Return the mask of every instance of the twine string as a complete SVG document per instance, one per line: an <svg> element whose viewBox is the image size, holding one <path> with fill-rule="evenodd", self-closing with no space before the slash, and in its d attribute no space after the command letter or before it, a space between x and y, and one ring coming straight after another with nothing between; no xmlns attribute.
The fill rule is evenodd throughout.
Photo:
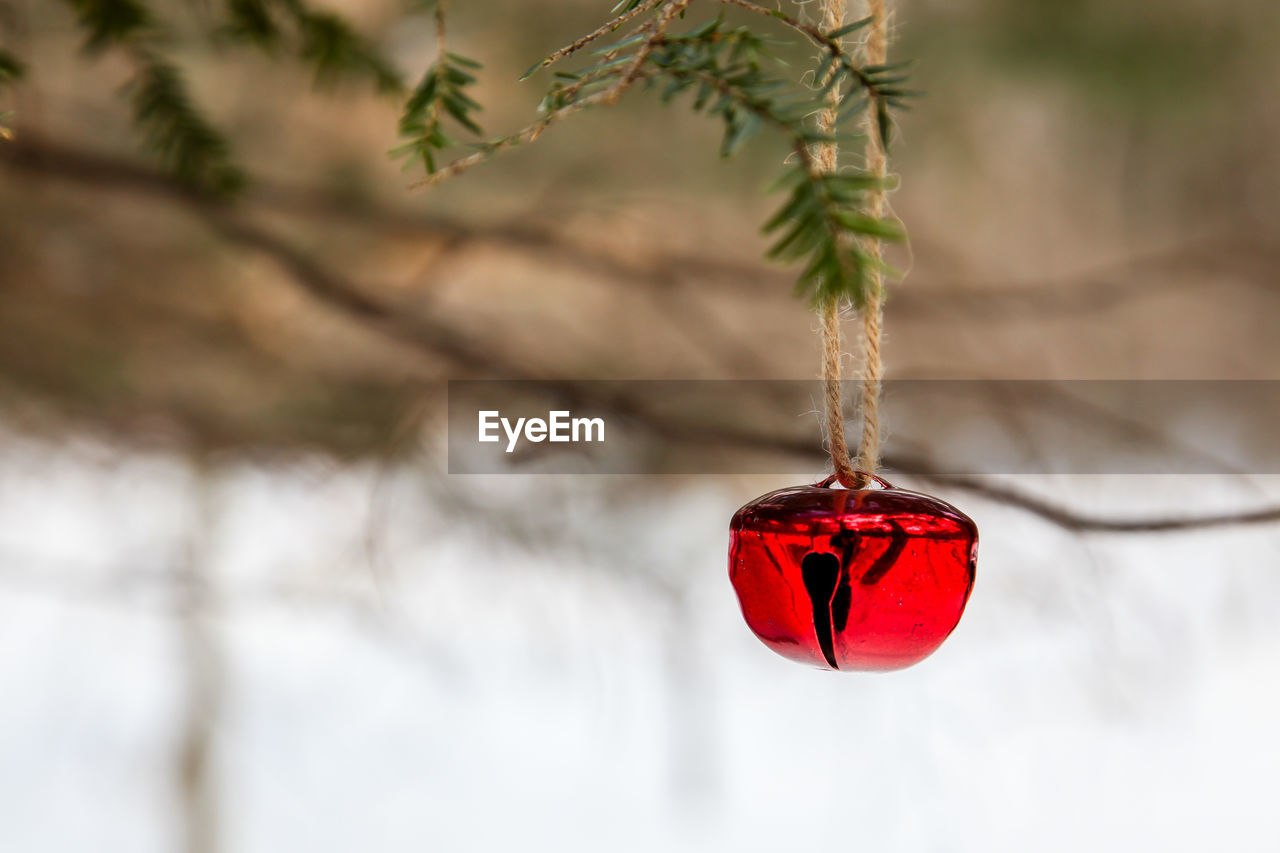
<svg viewBox="0 0 1280 853"><path fill-rule="evenodd" d="M839 299L826 299L820 306L822 349L822 369L829 450L837 479L847 488L865 488L879 466L881 436L880 431L879 406L883 371L880 344L883 309L883 281L878 265L882 252L879 239L867 238L865 249L873 262L867 272L867 295L861 311L862 365L861 403L862 425L856 464L851 459L844 427L842 388L842 347ZM882 65L886 61L888 36L885 0L869 0L868 12L872 19L863 51L864 61L870 65ZM865 159L867 173L882 178L886 168L886 156L879 137L875 110L868 109L867 114ZM822 29L828 33L843 26L847 0L822 0ZM819 115L819 128L828 136L835 128L841 96L838 87L833 87L828 97L828 107ZM838 166L838 145L833 141L822 143L817 152L818 165L824 172L835 172ZM867 214L878 218L884 209L884 191L878 188L867 193Z"/></svg>

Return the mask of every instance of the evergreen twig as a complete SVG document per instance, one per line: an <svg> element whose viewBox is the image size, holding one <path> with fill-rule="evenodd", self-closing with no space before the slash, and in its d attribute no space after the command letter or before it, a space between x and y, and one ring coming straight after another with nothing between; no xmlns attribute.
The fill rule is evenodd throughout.
<svg viewBox="0 0 1280 853"><path fill-rule="evenodd" d="M300 0L278 0L291 17L298 32L298 56L313 67L317 84L329 84L347 75L362 76L370 79L379 93L396 94L403 91L404 83L398 71L370 44L356 33L344 19L335 13L327 11L315 11Z"/></svg>
<svg viewBox="0 0 1280 853"><path fill-rule="evenodd" d="M436 184L465 172L491 159L498 154L537 139L550 126L590 107L613 105L642 76L641 66L652 50L651 40L661 37L672 19L686 7L692 0L673 0L653 23L646 26L642 32L649 37L641 39L643 46L625 65L619 65L601 78L614 77L613 85L587 96L572 99L549 110L543 118L510 135L499 137L486 143L473 153L457 159L412 185L411 188L420 188ZM609 56L610 63L618 61Z"/></svg>
<svg viewBox="0 0 1280 853"><path fill-rule="evenodd" d="M134 69L133 77L124 88L132 107L134 120L151 152L176 179L199 190L220 195L232 194L245 184L245 176L232 160L230 146L224 136L195 108L180 70L159 52L156 45L164 31L146 5L134 0L65 0L76 13L80 27L85 33L84 50L94 55L113 48L127 58Z"/></svg>
<svg viewBox="0 0 1280 853"><path fill-rule="evenodd" d="M25 75L25 64L6 51L0 49L0 91L11 86ZM0 111L0 139L11 140L15 137L8 123L14 114L12 110Z"/></svg>
<svg viewBox="0 0 1280 853"><path fill-rule="evenodd" d="M888 144L892 112L915 93L904 87L903 65L864 65L842 44L842 38L867 26L867 19L829 30L752 0L715 0L717 9L735 7L800 36L820 50L816 75L798 78L771 53L775 40L748 26L729 26L720 15L681 33L670 32L673 23L695 5L695 0L620 0L605 23L540 60L526 75L593 52L581 68L558 72L539 103L540 117L514 133L492 138L441 166L439 153L457 146L458 131L478 136L480 104L473 96L479 62L446 49L444 0L425 0L434 7L438 56L406 98L398 126L403 141L391 154L422 165L426 175L412 186L427 186L455 177L503 152L537 139L549 127L591 107L612 105L636 86L656 92L665 103L687 92L692 110L722 122L721 155L730 157L765 128L782 136L793 153L777 186L785 198L764 229L775 237L769 256L800 263L797 290L816 301L845 298L864 304L869 277L881 262L866 253L857 237L902 239L898 225L860 213L867 193L884 185L866 173L825 174L814 165L814 149L850 132L853 118L870 115L871 132ZM152 11L151 0L63 0L77 13L86 51L118 50L134 64L134 76L127 88L136 123L154 155L183 182L206 191L226 194L244 182L226 139L194 104L180 68L164 51L171 37ZM399 72L342 17L303 0L222 0L218 36L275 54L284 49L312 67L320 84L348 75L368 78L381 93L405 89ZM837 122L826 132L815 129L812 117L834 100L841 104ZM22 66L0 52L0 84Z"/></svg>
<svg viewBox="0 0 1280 853"><path fill-rule="evenodd" d="M473 115L482 107L464 91L477 80L470 72L481 67L475 60L447 51L446 0L438 0L434 12L438 58L427 70L407 101L398 125L399 134L409 141L391 150L391 156L421 159L427 175L436 172L435 152L449 148L457 143L443 130L442 121L445 114L474 135L482 132Z"/></svg>
<svg viewBox="0 0 1280 853"><path fill-rule="evenodd" d="M888 109L900 106L909 94L896 67L860 67L839 40L867 24L862 20L829 33L746 0L717 0L764 14L801 33L824 51L812 88L787 77L772 52L772 41L747 26L730 27L718 16L682 34L667 33L668 24L690 3L638 0L604 26L539 63L530 73L580 50L605 32L615 32L629 16L656 9L654 19L595 52L595 60L575 72L560 72L542 101L543 118L510 135L496 138L438 170L430 162L427 177L412 186L428 186L454 177L505 151L536 139L547 127L588 108L613 104L637 82L656 90L664 103L691 92L693 110L723 122L721 156L730 156L766 126L785 136L794 155L777 187L787 196L764 230L776 236L768 256L802 263L796 290L816 302L845 298L864 305L872 272L883 267L854 237L902 240L905 234L897 223L862 214L866 193L889 183L866 173L825 174L815 161L813 147L830 141L855 119L871 108L881 140L889 141ZM842 90L847 92L833 129L827 134L814 127L810 118Z"/></svg>
<svg viewBox="0 0 1280 853"><path fill-rule="evenodd" d="M154 156L180 181L199 190L220 195L232 194L246 183L246 175L234 161L229 141L201 112L190 95L181 69L165 51L174 38L156 17L148 0L63 0L74 11L84 36L83 49L92 56L113 49L128 59L135 72L124 90L133 108L134 122ZM318 85L349 75L369 78L380 93L403 92L403 79L388 60L336 13L314 9L303 0L223 0L224 19L213 34L228 40L273 52L286 45L314 70Z"/></svg>
<svg viewBox="0 0 1280 853"><path fill-rule="evenodd" d="M334 12L314 9L303 0L224 0L227 21L219 31L225 38L255 46L272 54L285 46L314 71L317 85L330 84L343 77L365 77L372 81L377 92L395 94L403 92L404 82L400 74L384 56L343 18Z"/></svg>
<svg viewBox="0 0 1280 853"><path fill-rule="evenodd" d="M139 67L127 88L136 124L142 131L147 144L164 168L184 183L218 195L233 194L244 186L247 177L232 161L229 144L223 135L202 117L189 98L181 72L177 67L154 55L140 51L133 55Z"/></svg>

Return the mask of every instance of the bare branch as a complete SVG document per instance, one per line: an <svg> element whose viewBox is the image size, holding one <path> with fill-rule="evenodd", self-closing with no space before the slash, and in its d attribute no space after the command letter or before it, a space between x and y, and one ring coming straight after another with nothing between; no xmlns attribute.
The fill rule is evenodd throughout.
<svg viewBox="0 0 1280 853"><path fill-rule="evenodd" d="M621 14L602 25L598 29L555 51L526 73L525 78L550 65L574 54L603 36L615 31L625 23L661 4L665 0L646 0L629 11Z"/></svg>
<svg viewBox="0 0 1280 853"><path fill-rule="evenodd" d="M839 42L830 38L818 28L790 16L780 10L772 9L747 0L718 0L721 4L736 6L770 18L791 29L804 35L817 45L823 47L837 55L843 55L843 49Z"/></svg>
<svg viewBox="0 0 1280 853"><path fill-rule="evenodd" d="M1063 528L1080 533L1117 533L1121 534L1198 531L1215 528L1280 523L1280 506L1265 506L1253 509L1211 514L1119 519L1083 514L1014 488L974 477L937 472L913 475L920 479L940 485L965 491L1030 513Z"/></svg>
<svg viewBox="0 0 1280 853"><path fill-rule="evenodd" d="M518 360L505 358L492 348L474 343L439 319L407 314L372 297L342 276L323 267L272 234L245 221L233 208L209 199L163 175L134 168L112 169L109 161L41 159L37 156L20 160L7 152L0 154L0 162L36 165L53 177L106 188L139 190L189 208L210 223L223 238L272 258L301 287L324 304L390 338L483 375L515 379L544 379L549 390L569 400L588 402L621 418L643 426L654 436L695 446L716 446L783 454L810 461L820 458L820 449L809 438L760 433L735 427L677 422L643 409L631 399L591 396L581 383L535 376ZM887 455L884 467L912 471L918 479L966 492L1029 512L1065 529L1081 533L1143 533L1188 531L1280 522L1280 507L1273 506L1209 515L1116 519L1087 515L999 483L938 469L920 460Z"/></svg>

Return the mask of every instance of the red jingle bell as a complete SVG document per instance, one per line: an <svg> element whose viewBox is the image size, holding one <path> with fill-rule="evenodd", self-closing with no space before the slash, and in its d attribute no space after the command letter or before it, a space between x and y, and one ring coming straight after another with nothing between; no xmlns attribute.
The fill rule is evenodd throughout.
<svg viewBox="0 0 1280 853"><path fill-rule="evenodd" d="M879 478L873 478L879 487L854 490L832 488L835 476L814 485L787 488L764 495L741 508L731 521L730 576L748 626L766 645L785 657L824 668L842 670L889 670L907 667L927 657L950 635L961 617L974 583L978 535L975 523L955 507L927 495L895 488Z"/></svg>

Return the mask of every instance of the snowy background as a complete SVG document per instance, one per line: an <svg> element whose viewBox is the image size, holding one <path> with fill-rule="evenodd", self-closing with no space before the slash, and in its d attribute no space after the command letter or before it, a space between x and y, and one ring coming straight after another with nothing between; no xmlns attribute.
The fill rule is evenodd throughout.
<svg viewBox="0 0 1280 853"><path fill-rule="evenodd" d="M1280 530L1249 527L1188 534L1077 537L1009 509L956 495L983 529L978 584L961 627L937 654L912 670L882 676L812 672L773 655L742 626L725 570L726 519L759 483L711 481L685 487L569 477L432 478L417 470L347 469L306 461L267 469L241 464L200 470L169 456L123 452L87 441L62 447L10 436L0 470L0 851L171 851L195 808L229 850L773 850L835 845L902 850L1271 850L1280 834L1280 571ZM1200 510L1233 508L1280 491L1280 482L1129 477L1028 481L1085 506L1182 510L1191 487ZM196 696L209 716L204 787L192 793L181 771ZM194 647L209 683L192 686Z"/></svg>

